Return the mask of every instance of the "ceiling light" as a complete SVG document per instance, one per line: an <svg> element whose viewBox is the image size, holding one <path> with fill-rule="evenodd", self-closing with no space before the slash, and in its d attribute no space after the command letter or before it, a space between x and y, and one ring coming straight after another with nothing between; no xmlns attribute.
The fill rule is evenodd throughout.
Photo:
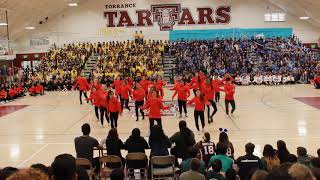
<svg viewBox="0 0 320 180"><path fill-rule="evenodd" d="M26 27L25 29L30 30L36 29L34 28L36 27L28 26L30 27Z"/></svg>
<svg viewBox="0 0 320 180"><path fill-rule="evenodd" d="M72 7L78 6L78 4L76 3L69 3L68 5Z"/></svg>
<svg viewBox="0 0 320 180"><path fill-rule="evenodd" d="M301 16L303 17L299 17L299 19L304 20L306 20L310 18L311 17L305 16Z"/></svg>
<svg viewBox="0 0 320 180"><path fill-rule="evenodd" d="M0 23L0 26L7 26L9 24L5 23Z"/></svg>

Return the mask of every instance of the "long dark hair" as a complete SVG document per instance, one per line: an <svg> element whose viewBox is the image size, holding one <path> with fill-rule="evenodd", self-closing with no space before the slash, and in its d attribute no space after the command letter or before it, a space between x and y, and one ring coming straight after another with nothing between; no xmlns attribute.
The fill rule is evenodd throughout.
<svg viewBox="0 0 320 180"><path fill-rule="evenodd" d="M280 155L285 155L290 154L286 146L286 144L283 140L279 140L278 142L277 140L277 147L279 156Z"/></svg>
<svg viewBox="0 0 320 180"><path fill-rule="evenodd" d="M187 125L186 121L182 120L179 122L179 127L181 135L187 139L189 139L192 133L192 132L187 126Z"/></svg>
<svg viewBox="0 0 320 180"><path fill-rule="evenodd" d="M270 144L266 144L264 147L263 152L263 156L265 157L269 157L273 158L276 154L275 150L274 149Z"/></svg>
<svg viewBox="0 0 320 180"><path fill-rule="evenodd" d="M219 136L219 142L224 143L230 143L228 136L226 132L221 132Z"/></svg>
<svg viewBox="0 0 320 180"><path fill-rule="evenodd" d="M162 126L156 125L152 127L150 133L150 138L149 136L150 141L161 141L166 138L166 134L165 136L163 129L160 127Z"/></svg>
<svg viewBox="0 0 320 180"><path fill-rule="evenodd" d="M111 128L108 134L107 139L118 139L118 135L117 130L116 128L112 128L112 130Z"/></svg>

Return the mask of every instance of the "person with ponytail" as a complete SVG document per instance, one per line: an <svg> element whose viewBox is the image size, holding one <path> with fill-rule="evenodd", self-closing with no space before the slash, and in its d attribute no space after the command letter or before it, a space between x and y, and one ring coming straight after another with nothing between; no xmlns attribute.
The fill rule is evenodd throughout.
<svg viewBox="0 0 320 180"><path fill-rule="evenodd" d="M195 72L195 74L193 78L192 77L190 84L189 82L189 87L193 89L194 95L196 95L196 91L199 89L201 84L202 84L201 79L198 72Z"/></svg>
<svg viewBox="0 0 320 180"><path fill-rule="evenodd" d="M140 84L141 83L136 83L135 90L134 88L133 94L133 98L135 101L135 109L136 117L136 121L139 121L139 108L142 115L142 116L143 121L145 117L144 114L143 110L139 107L142 107L144 103L144 98L146 97L146 93L145 91Z"/></svg>
<svg viewBox="0 0 320 180"><path fill-rule="evenodd" d="M216 113L217 111L217 107L215 102L214 99L215 94L213 86L211 82L212 81L211 78L209 80L208 78L204 84L203 84L201 89L203 94L204 94L206 98L209 102L210 103L214 110L210 116L210 105L207 105L207 109L208 123L209 124L213 122L213 117Z"/></svg>
<svg viewBox="0 0 320 180"><path fill-rule="evenodd" d="M158 125L162 127L161 116L161 110L165 110L170 108L172 106L164 106L162 102L162 98L160 98L156 90L154 88L151 92L150 90L151 96L152 97L148 97L148 99L146 103L141 109L144 110L149 109L149 115L150 130L154 125L154 121L156 121Z"/></svg>
<svg viewBox="0 0 320 180"><path fill-rule="evenodd" d="M98 97L98 91L97 91L95 86L92 86L90 93L90 95L88 99L85 99L91 102L94 107L95 115L98 121L99 119L99 112Z"/></svg>
<svg viewBox="0 0 320 180"><path fill-rule="evenodd" d="M89 84L86 78L81 76L80 73L81 75L81 71L78 76L77 80L74 86L73 85L73 89L77 89L75 88L79 87L79 98L81 106L82 104L82 94L84 94L84 96L87 100L88 96L87 98L87 91L89 88ZM89 101L86 102L89 103Z"/></svg>
<svg viewBox="0 0 320 180"><path fill-rule="evenodd" d="M187 109L186 104L187 100L190 95L190 91L188 86L184 80L183 79L181 84L176 86L175 89L175 91L172 97L172 101L177 94L178 94L178 103L179 111L180 115L179 118L182 118L182 108L184 109L185 117L187 117Z"/></svg>
<svg viewBox="0 0 320 180"><path fill-rule="evenodd" d="M108 94L105 86L103 89L102 87L102 90L96 92L96 104L99 108L100 112L100 120L102 127L104 124L104 117L106 117L106 119L109 125L109 120L107 106L107 94Z"/></svg>
<svg viewBox="0 0 320 180"><path fill-rule="evenodd" d="M119 113L121 116L122 112L122 109L119 100L114 96L114 92L110 90L109 89L106 101L107 103L107 109L109 113L109 117L111 122L111 128L117 128L118 125L117 120L118 122Z"/></svg>
<svg viewBox="0 0 320 180"><path fill-rule="evenodd" d="M122 79L121 81L119 74L117 77L116 75L116 78L113 82L112 86L115 90L115 93L117 97L120 95L120 88L122 83Z"/></svg>
<svg viewBox="0 0 320 180"><path fill-rule="evenodd" d="M202 134L200 133L199 124L199 117L201 122L202 127L202 131L204 131L205 123L204 115L204 111L205 105L209 105L209 103L206 99L204 95L199 91L201 90L197 90L196 93L195 97L187 103L188 105L195 104L194 116L195 124L195 125L197 129L199 134Z"/></svg>
<svg viewBox="0 0 320 180"><path fill-rule="evenodd" d="M221 90L225 92L225 103L226 115L230 116L229 115L229 104L230 104L232 108L231 110L231 114L232 116L236 108L236 106L234 98L235 89L235 85L233 85L233 83L232 79L228 78L226 78L225 85L224 84L224 89Z"/></svg>

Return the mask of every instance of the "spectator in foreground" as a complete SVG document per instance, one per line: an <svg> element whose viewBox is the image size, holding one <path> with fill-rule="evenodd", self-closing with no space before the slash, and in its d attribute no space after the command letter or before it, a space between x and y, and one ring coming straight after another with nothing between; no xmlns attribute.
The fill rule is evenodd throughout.
<svg viewBox="0 0 320 180"><path fill-rule="evenodd" d="M221 132L219 136L219 143L222 143L226 145L227 146L227 150L226 154L227 156L232 158L233 160L234 158L234 151L233 144L229 141L228 134L225 132Z"/></svg>
<svg viewBox="0 0 320 180"><path fill-rule="evenodd" d="M134 128L130 137L126 140L125 145L125 146L128 151L128 153L135 153L139 152L141 153L145 153L145 149L149 149L149 146L146 140L142 137L141 136L140 130L138 128Z"/></svg>
<svg viewBox="0 0 320 180"><path fill-rule="evenodd" d="M299 164L298 165L297 163L292 165L288 172L294 180L316 180L311 171L309 168L303 165Z"/></svg>
<svg viewBox="0 0 320 180"><path fill-rule="evenodd" d="M239 167L239 175L241 179L247 179L247 177L252 168L256 168L260 169L260 163L261 165L260 158L254 155L253 154L255 146L255 145L251 143L247 143L245 146L246 155L244 156L239 157L236 162L236 163Z"/></svg>
<svg viewBox="0 0 320 180"><path fill-rule="evenodd" d="M191 147L193 147L195 143L195 139L194 134L187 126L187 125L186 121L182 120L179 123L179 129L180 131L175 133L171 138L170 136L170 140L173 145L174 142L175 146L175 147L171 149L171 154L175 156L176 157L176 165L178 165L178 161L177 159L180 158L183 160L185 160L186 159L188 155L186 151L188 149Z"/></svg>
<svg viewBox="0 0 320 180"><path fill-rule="evenodd" d="M271 145L268 144L264 146L263 155L263 157L261 159L262 169L269 171L270 171L275 167L279 166L280 165L280 161L274 149Z"/></svg>
<svg viewBox="0 0 320 180"><path fill-rule="evenodd" d="M36 169L41 171L49 176L49 168L46 166L42 164L38 163L39 164L34 164L29 167L35 169Z"/></svg>
<svg viewBox="0 0 320 180"><path fill-rule="evenodd" d="M30 169L22 170L18 171L13 174L6 179L7 180L49 180L49 179L48 175L39 170L32 168L28 168Z"/></svg>
<svg viewBox="0 0 320 180"><path fill-rule="evenodd" d="M267 172L263 170L256 170L253 174L251 178L251 180L266 180L268 175L268 172Z"/></svg>
<svg viewBox="0 0 320 180"><path fill-rule="evenodd" d="M16 169L18 168L12 167L7 167L3 168L0 172L0 180L4 180L10 176L11 175L20 170Z"/></svg>
<svg viewBox="0 0 320 180"><path fill-rule="evenodd" d="M211 141L211 138L209 133L207 131L205 134L204 132L203 140L199 141L195 146L201 153L201 157L204 162L206 163L206 167L208 165L210 158L216 154L216 150L215 143Z"/></svg>
<svg viewBox="0 0 320 180"><path fill-rule="evenodd" d="M212 166L211 165L212 170L209 170L207 174L207 179L223 180L225 180L225 177L221 174L222 164L220 160L218 159L217 159L213 161Z"/></svg>
<svg viewBox="0 0 320 180"><path fill-rule="evenodd" d="M239 176L238 176L236 171L233 169L231 168L227 170L225 176L226 180L240 180Z"/></svg>
<svg viewBox="0 0 320 180"><path fill-rule="evenodd" d="M205 180L205 176L202 174L198 172L200 167L200 160L196 158L193 158L190 163L190 170L181 174L179 178L179 180Z"/></svg>
<svg viewBox="0 0 320 180"><path fill-rule="evenodd" d="M96 168L96 170L94 171L98 172L100 167L99 158L93 158L93 149L96 148L100 148L101 150L101 146L99 144L98 140L90 136L91 128L89 124L88 123L84 123L81 128L83 135L75 138L74 140L76 152L76 157L79 158L84 158L89 160L92 164L92 166Z"/></svg>
<svg viewBox="0 0 320 180"><path fill-rule="evenodd" d="M182 161L181 166L181 171L182 173L190 170L189 165L190 167L190 163L192 159L197 158L198 154L198 150L194 147L190 147L189 149L188 147L187 153L189 157ZM198 172L204 175L206 175L206 168L205 164L201 159L200 161L200 165L199 170Z"/></svg>
<svg viewBox="0 0 320 180"><path fill-rule="evenodd" d="M233 159L232 159L226 155L227 151L227 147L228 148L226 144L222 143L219 142L216 147L217 147L217 155L211 157L210 161L209 162L208 166L212 166L213 161L217 159L219 159L222 163L222 170L220 171L225 172L229 169L232 168L233 163Z"/></svg>
<svg viewBox="0 0 320 180"><path fill-rule="evenodd" d="M297 163L304 165L310 168L312 167L311 160L311 159L307 154L307 149L303 147L298 147L297 149L297 153L298 159Z"/></svg>
<svg viewBox="0 0 320 180"><path fill-rule="evenodd" d="M151 128L151 130L149 140L150 150L151 148L150 156L164 156L169 155L168 147L169 148L171 147L171 143L169 139L164 133L162 128L160 125L156 125Z"/></svg>
<svg viewBox="0 0 320 180"><path fill-rule="evenodd" d="M283 140L279 140L277 143L278 155L279 161L280 159L280 164L288 162L294 163L297 162L297 157L289 152L286 146L286 144Z"/></svg>
<svg viewBox="0 0 320 180"><path fill-rule="evenodd" d="M110 180L124 180L124 176L125 178L123 170L119 168L120 169L115 169L111 172L110 176Z"/></svg>
<svg viewBox="0 0 320 180"><path fill-rule="evenodd" d="M76 161L74 157L72 155L68 154L62 154L57 156L51 165L53 172L52 180L77 180L76 169Z"/></svg>
<svg viewBox="0 0 320 180"><path fill-rule="evenodd" d="M113 128L109 130L109 132L105 142L106 142L106 147L108 156L109 155L115 155L121 158L123 167L125 164L125 160L122 156L121 151L121 149L125 149L125 147L122 141L119 137L117 131L117 129Z"/></svg>
<svg viewBox="0 0 320 180"><path fill-rule="evenodd" d="M266 180L293 180L293 178L284 170L279 168L275 168L268 174L270 175L268 175Z"/></svg>

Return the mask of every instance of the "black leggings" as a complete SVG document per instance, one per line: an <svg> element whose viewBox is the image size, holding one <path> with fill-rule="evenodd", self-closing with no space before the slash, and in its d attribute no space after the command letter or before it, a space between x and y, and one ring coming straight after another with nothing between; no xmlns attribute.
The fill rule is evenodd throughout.
<svg viewBox="0 0 320 180"><path fill-rule="evenodd" d="M159 125L162 129L162 125L161 118L149 118L150 130L151 132L151 129L154 125L154 121L158 122L157 123L157 125Z"/></svg>
<svg viewBox="0 0 320 180"><path fill-rule="evenodd" d="M140 108L140 113L142 114L143 120L144 118L144 113L142 109L139 107L142 107L144 103L144 101L135 101L135 110L137 121L139 118L139 110Z"/></svg>
<svg viewBox="0 0 320 180"><path fill-rule="evenodd" d="M129 103L129 99L121 99L123 98L120 99L121 103L121 107L123 111L123 109L124 104L126 108L130 111Z"/></svg>
<svg viewBox="0 0 320 180"><path fill-rule="evenodd" d="M95 106L94 107L95 114L97 119L99 119L99 107Z"/></svg>
<svg viewBox="0 0 320 180"><path fill-rule="evenodd" d="M220 98L220 92L215 92L215 101L218 102L219 102Z"/></svg>
<svg viewBox="0 0 320 180"><path fill-rule="evenodd" d="M209 121L211 120L209 119L215 115L217 111L217 107L215 102L213 100L209 100L209 101L211 104L214 110L210 116L210 105L207 105L207 110L208 108L207 112L208 120Z"/></svg>
<svg viewBox="0 0 320 180"><path fill-rule="evenodd" d="M233 100L225 100L225 104L226 114L229 115L229 104L231 104L232 110L231 108L231 113L233 113L234 112L236 108L235 101Z"/></svg>
<svg viewBox="0 0 320 180"><path fill-rule="evenodd" d="M187 114L187 112L186 101L180 100L178 98L178 103L180 115L182 115L182 110L184 110L184 113Z"/></svg>
<svg viewBox="0 0 320 180"><path fill-rule="evenodd" d="M88 98L87 95L88 94L84 91L80 90L79 93L80 104L82 104L82 93L86 99Z"/></svg>
<svg viewBox="0 0 320 180"><path fill-rule="evenodd" d="M100 117L101 125L105 124L104 123L104 117L105 113L107 113L105 108L103 107L98 108L100 109Z"/></svg>
<svg viewBox="0 0 320 180"><path fill-rule="evenodd" d="M199 121L198 123L199 117L200 117L202 128L206 127L205 126L204 113L204 111L196 111L195 109L194 114L195 124L198 131L200 130L199 127Z"/></svg>
<svg viewBox="0 0 320 180"><path fill-rule="evenodd" d="M118 117L119 113L117 112L110 112L110 118L111 124L111 128L117 128L118 124L117 125Z"/></svg>

